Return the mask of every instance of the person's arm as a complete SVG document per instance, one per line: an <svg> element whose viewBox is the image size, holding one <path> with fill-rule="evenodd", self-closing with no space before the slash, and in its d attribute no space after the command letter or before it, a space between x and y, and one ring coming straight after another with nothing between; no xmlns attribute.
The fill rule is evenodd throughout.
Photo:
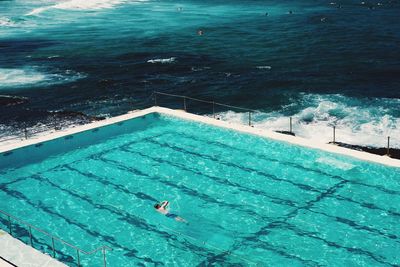
<svg viewBox="0 0 400 267"><path fill-rule="evenodd" d="M164 201L161 203L161 207L165 209L166 209L169 204L169 202L168 201Z"/></svg>

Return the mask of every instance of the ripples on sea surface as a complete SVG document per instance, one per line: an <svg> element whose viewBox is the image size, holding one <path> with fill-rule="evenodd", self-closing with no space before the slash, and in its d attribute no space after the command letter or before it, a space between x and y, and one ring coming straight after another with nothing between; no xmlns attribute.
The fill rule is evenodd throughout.
<svg viewBox="0 0 400 267"><path fill-rule="evenodd" d="M154 90L193 96L256 109L267 113L256 117L256 126L272 129L288 128L286 116L294 116L296 123L294 129L298 135L328 141L330 137L329 125L337 122L342 140L351 143L383 146L387 135L392 136L394 146L400 147L400 126L399 91L400 60L398 45L400 41L399 1L368 1L365 5L358 1L341 1L339 5L324 1L171 1L87 0L43 1L16 0L12 1L0 1L0 94L28 97L29 102L22 105L0 107L0 128L5 129L14 122L36 122L44 110L74 110L93 115L114 115L126 112L149 97ZM221 117L242 121L245 115L231 110L221 110ZM197 34L199 28L205 33L201 36Z"/></svg>

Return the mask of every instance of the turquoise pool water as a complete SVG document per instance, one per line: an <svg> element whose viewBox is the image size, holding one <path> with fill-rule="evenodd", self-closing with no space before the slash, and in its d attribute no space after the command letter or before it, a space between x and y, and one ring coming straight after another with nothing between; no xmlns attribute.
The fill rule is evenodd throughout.
<svg viewBox="0 0 400 267"><path fill-rule="evenodd" d="M0 155L0 209L10 213L88 251L104 244L114 248L107 255L108 266L363 266L392 266L400 264L400 170L311 149L304 148L157 114L150 114L145 117L25 148ZM188 225L174 221L154 211L153 205L160 200L170 200L171 211L190 221ZM76 251L56 242L57 258L71 266L77 266ZM51 240L34 230L34 247L51 254ZM101 266L102 256L99 252L93 257L81 255L82 266ZM29 235L25 226L12 221L13 233L27 243ZM8 231L8 223L4 215L0 221L0 227Z"/></svg>

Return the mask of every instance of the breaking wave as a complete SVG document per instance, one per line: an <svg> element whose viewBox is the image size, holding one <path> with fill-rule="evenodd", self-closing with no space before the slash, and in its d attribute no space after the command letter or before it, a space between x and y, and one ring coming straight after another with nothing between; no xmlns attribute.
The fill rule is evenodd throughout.
<svg viewBox="0 0 400 267"><path fill-rule="evenodd" d="M16 26L14 21L13 21L10 19L6 17L0 17L0 26L7 27L12 27Z"/></svg>
<svg viewBox="0 0 400 267"><path fill-rule="evenodd" d="M122 0L84 0L86 1L78 0L71 0L67 1L61 2L60 3L53 5L36 8L30 12L25 15L38 15L43 12L51 9L72 10L81 11L90 10L94 10L109 9L121 4L129 2L130 3L136 3L145 2L148 0L136 0L132 1Z"/></svg>
<svg viewBox="0 0 400 267"><path fill-rule="evenodd" d="M400 116L390 112L399 108L400 104L400 99L384 99L380 98L363 100L347 97L340 95L304 95L300 101L302 107L301 111L292 115L293 121L293 130L297 136L311 139L326 143L332 141L333 131L333 125L336 125L336 141L356 145L379 147L386 147L387 136L391 136L391 147L400 148ZM289 116L283 114L283 112L277 111L266 113L257 113L252 116L254 127L272 130L289 130ZM248 117L248 113L239 113L232 111L228 111L219 114L220 119L238 123L247 123Z"/></svg>
<svg viewBox="0 0 400 267"><path fill-rule="evenodd" d="M50 74L52 73L44 73L32 68L14 69L0 68L0 89L11 88L18 88L35 85L45 85L65 83L74 81L85 77L85 75L69 70L67 70L62 73Z"/></svg>

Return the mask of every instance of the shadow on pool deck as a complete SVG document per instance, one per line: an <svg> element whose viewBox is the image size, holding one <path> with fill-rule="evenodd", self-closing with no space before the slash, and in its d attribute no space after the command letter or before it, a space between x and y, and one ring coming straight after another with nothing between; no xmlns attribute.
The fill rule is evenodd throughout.
<svg viewBox="0 0 400 267"><path fill-rule="evenodd" d="M329 142L329 144L337 145L337 146L351 149L359 151L362 151L374 154L384 156L382 155L387 155L387 148L379 148L368 146L366 146L354 145L341 142ZM400 149L394 148L390 148L390 158L399 159L400 159ZM288 135L295 136L296 136L295 133L288 131L275 131L275 132Z"/></svg>
<svg viewBox="0 0 400 267"><path fill-rule="evenodd" d="M380 155L382 156L387 154L387 148L378 148L369 146L365 146L355 145L339 142L334 142L336 143L330 142L329 143L329 144L333 144L343 147L355 150L362 151L374 154ZM394 148L389 149L390 157L396 159L400 159L400 149Z"/></svg>

